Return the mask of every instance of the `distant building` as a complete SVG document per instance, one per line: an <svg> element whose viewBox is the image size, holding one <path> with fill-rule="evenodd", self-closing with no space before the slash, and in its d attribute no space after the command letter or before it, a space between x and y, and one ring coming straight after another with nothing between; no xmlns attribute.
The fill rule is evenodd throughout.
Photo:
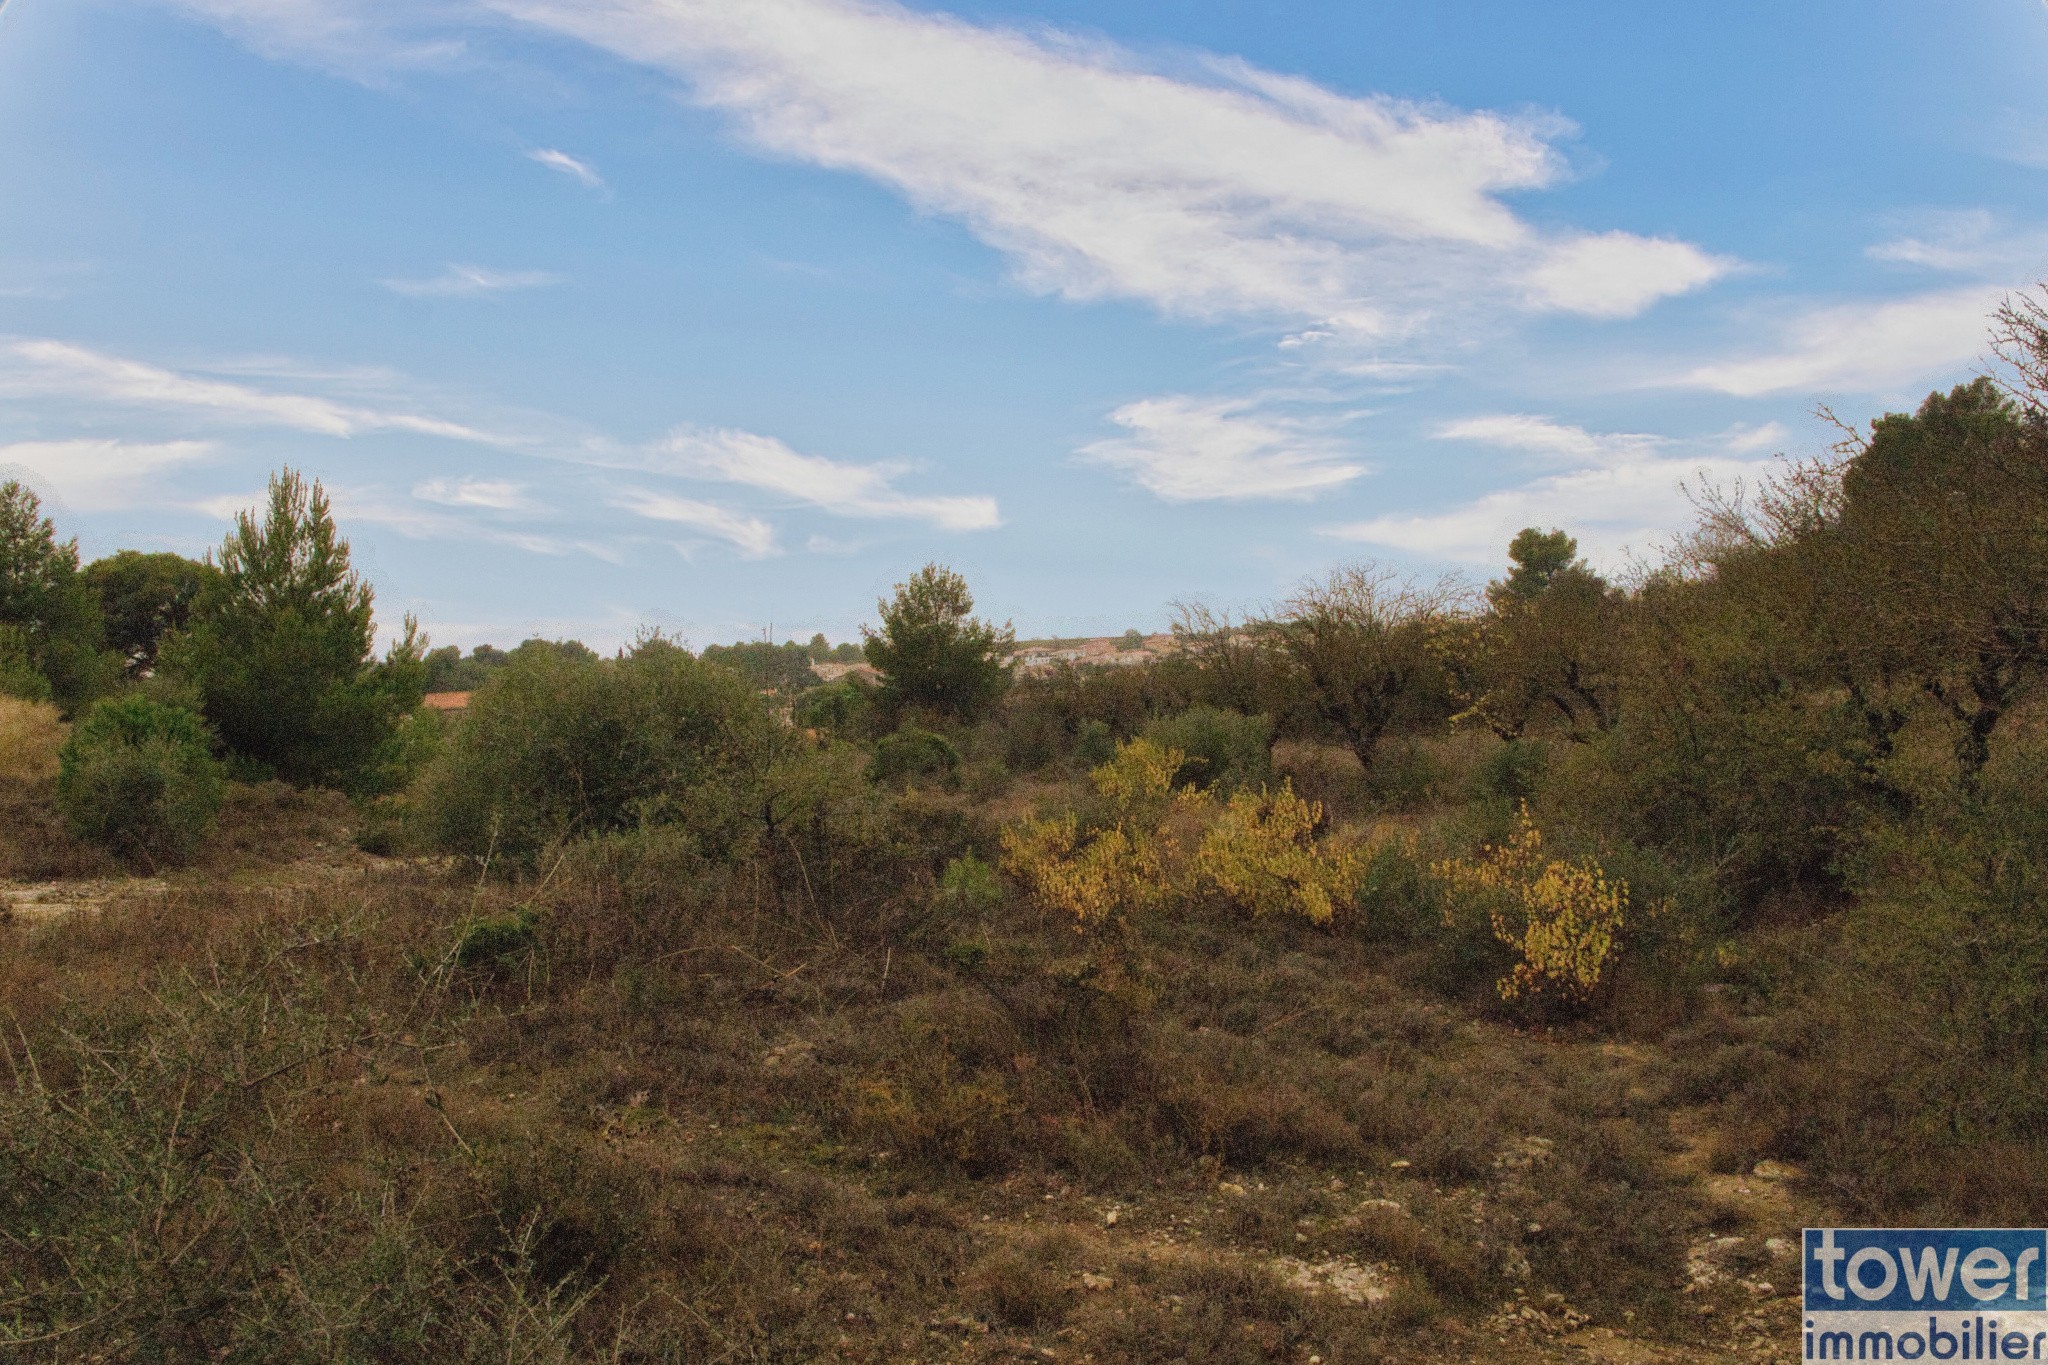
<svg viewBox="0 0 2048 1365"><path fill-rule="evenodd" d="M468 707L473 694L469 691L428 692L423 698L423 705L429 709L452 714L463 713Z"/></svg>
<svg viewBox="0 0 2048 1365"><path fill-rule="evenodd" d="M1061 666L1114 668L1142 666L1155 663L1179 647L1171 634L1146 636L1141 646L1125 647L1124 637L1093 638L1054 645L1032 645L1020 649L1011 656L1011 664L1018 673L1028 675L1047 673Z"/></svg>
<svg viewBox="0 0 2048 1365"><path fill-rule="evenodd" d="M881 675L873 666L864 662L842 663L814 662L810 666L813 673L823 682L829 683L850 677L860 682L875 684L879 682Z"/></svg>

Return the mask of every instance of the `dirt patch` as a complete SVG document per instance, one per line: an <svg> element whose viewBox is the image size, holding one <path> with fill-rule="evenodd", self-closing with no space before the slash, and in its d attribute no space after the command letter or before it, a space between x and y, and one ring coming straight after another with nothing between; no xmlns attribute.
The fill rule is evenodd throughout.
<svg viewBox="0 0 2048 1365"><path fill-rule="evenodd" d="M76 915L97 913L118 897L125 898L140 893L161 893L166 887L160 879L130 879L109 880L0 883L0 923L32 928L50 924Z"/></svg>

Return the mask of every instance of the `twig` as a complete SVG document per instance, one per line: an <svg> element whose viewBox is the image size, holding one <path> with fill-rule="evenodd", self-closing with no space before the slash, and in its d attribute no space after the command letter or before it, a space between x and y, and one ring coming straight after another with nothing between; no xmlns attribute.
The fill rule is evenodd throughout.
<svg viewBox="0 0 2048 1365"><path fill-rule="evenodd" d="M1329 1007L1328 1002L1320 1002L1302 1008L1271 1022L1257 1030L1256 1036L1261 1036L1303 1016Z"/></svg>

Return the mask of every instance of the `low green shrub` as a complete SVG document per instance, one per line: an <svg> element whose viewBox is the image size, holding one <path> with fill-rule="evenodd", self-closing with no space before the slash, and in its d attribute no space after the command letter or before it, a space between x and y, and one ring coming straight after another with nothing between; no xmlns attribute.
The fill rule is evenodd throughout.
<svg viewBox="0 0 2048 1365"><path fill-rule="evenodd" d="M1003 760L1009 768L1019 772L1037 772L1055 762L1066 753L1072 741L1061 716L1046 707L1017 708L1004 715L1001 730Z"/></svg>
<svg viewBox="0 0 2048 1365"><path fill-rule="evenodd" d="M1479 764L1473 784L1480 798L1504 801L1511 805L1535 797L1548 770L1549 754L1542 742L1516 738L1494 747Z"/></svg>
<svg viewBox="0 0 2048 1365"><path fill-rule="evenodd" d="M647 825L684 824L708 847L723 847L736 837L749 793L768 764L778 726L756 693L732 671L702 663L680 648L657 638L615 661L543 651L518 654L474 697L463 720L426 764L411 793L425 843L455 852L528 864L546 847L593 834L615 833Z"/></svg>
<svg viewBox="0 0 2048 1365"><path fill-rule="evenodd" d="M203 721L191 711L132 694L99 702L75 728L60 753L58 805L75 835L148 866L181 862L192 856L213 826L225 785Z"/></svg>
<svg viewBox="0 0 2048 1365"><path fill-rule="evenodd" d="M2048 752L1988 770L1981 793L1927 804L1913 826L1885 841L1880 872L1839 920L1822 978L1777 1023L1778 1054L1745 1084L1740 1109L1776 1132L1774 1146L1819 1166L1856 1211L1938 1226L2025 1219L2043 1196L2043 1135L2048 1123L2048 876L2038 852L2048 841L2048 806L2039 797L2048 776Z"/></svg>
<svg viewBox="0 0 2048 1365"><path fill-rule="evenodd" d="M849 678L808 688L797 696L792 706L792 720L797 726L837 737L852 737L867 733L874 714L874 686Z"/></svg>
<svg viewBox="0 0 2048 1365"><path fill-rule="evenodd" d="M981 914L993 910L1001 903L1004 894L1002 882L994 868L970 851L953 859L946 865L939 882L940 902L949 908L965 914Z"/></svg>
<svg viewBox="0 0 2048 1365"><path fill-rule="evenodd" d="M49 702L53 697L49 681L35 664L26 632L13 625L0 625L0 699L13 699L32 703Z"/></svg>
<svg viewBox="0 0 2048 1365"><path fill-rule="evenodd" d="M959 767L959 756L953 745L944 736L916 727L906 727L878 741L869 771L870 779L880 782L898 779L943 777L951 774Z"/></svg>
<svg viewBox="0 0 2048 1365"><path fill-rule="evenodd" d="M1091 768L1106 762L1115 755L1116 737L1108 723L1099 719L1089 719L1080 724L1075 738L1074 753L1077 760Z"/></svg>
<svg viewBox="0 0 2048 1365"><path fill-rule="evenodd" d="M1226 793L1242 787L1258 787L1272 779L1271 747L1273 738L1273 722L1266 715L1246 715L1206 705L1197 705L1178 714L1156 718L1145 726L1141 735L1166 749L1181 751L1187 758L1174 776L1175 787L1214 788Z"/></svg>
<svg viewBox="0 0 2048 1365"><path fill-rule="evenodd" d="M456 944L455 961L458 966L471 969L501 969L515 965L531 953L537 941L538 917L530 908L523 906L507 913L480 917L468 922Z"/></svg>
<svg viewBox="0 0 2048 1365"><path fill-rule="evenodd" d="M978 801L991 801L1000 799L1012 786L1013 778L1009 768L1001 759L965 764L960 773L962 789L969 798Z"/></svg>

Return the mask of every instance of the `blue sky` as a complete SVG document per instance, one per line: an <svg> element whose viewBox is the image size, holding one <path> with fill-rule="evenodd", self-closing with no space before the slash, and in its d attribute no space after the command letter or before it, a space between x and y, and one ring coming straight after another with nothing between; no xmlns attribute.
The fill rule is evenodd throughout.
<svg viewBox="0 0 2048 1365"><path fill-rule="evenodd" d="M1520 525L1564 525L1608 568L1654 550L1690 518L1681 482L1738 480L1829 443L1814 406L1868 419L1982 366L1987 312L2048 273L2048 9L2036 0L1824 0L1684 6L1584 0L892 4L855 0L16 0L0 11L0 475L26 478L90 557L127 545L202 553L283 462L326 482L388 624L409 610L444 644L568 634L609 646L652 624L701 644L758 635L851 637L889 585L933 557L965 571L984 610L1034 635L1162 626L1175 599L1250 610L1343 559L1486 579Z"/></svg>

